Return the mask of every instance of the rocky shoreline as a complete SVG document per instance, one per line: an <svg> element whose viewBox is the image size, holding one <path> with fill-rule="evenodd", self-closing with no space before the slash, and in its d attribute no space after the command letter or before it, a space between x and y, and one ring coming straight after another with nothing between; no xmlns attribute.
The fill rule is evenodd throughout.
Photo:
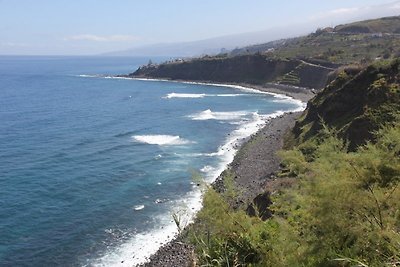
<svg viewBox="0 0 400 267"><path fill-rule="evenodd" d="M272 182L276 179L275 174L280 168L280 160L276 154L276 152L282 149L284 137L288 130L293 128L296 120L301 114L301 112L290 112L272 119L261 129L257 133L253 135L243 144L226 170L230 171L234 176L234 181L235 185L240 191L240 195L232 205L236 208L244 208L253 202L256 197L268 189L268 183ZM184 242L183 236L179 236L161 247L155 254L149 257L149 262L139 265L141 267L172 267L195 266L194 247ZM244 84L238 84L238 85L251 88L262 91L283 94L304 101L308 101L313 95L310 90L296 87L296 91L286 90L261 86L257 87ZM223 176L221 174L212 185L218 191L224 191L224 185Z"/></svg>
<svg viewBox="0 0 400 267"><path fill-rule="evenodd" d="M241 194L237 201L238 206L251 202L254 198L265 190L266 183L275 179L275 174L279 169L280 161L275 152L282 149L284 136L288 129L293 127L296 119L300 116L300 112L288 113L273 119L264 127L249 139L240 149L232 162L227 168L235 174L235 183L237 187L241 189ZM174 240L161 247L156 254L152 255L149 262L140 266L144 267L164 267L193 266L194 258L194 254L193 247L186 243L179 237ZM221 189L223 186L222 176L214 182L214 187Z"/></svg>

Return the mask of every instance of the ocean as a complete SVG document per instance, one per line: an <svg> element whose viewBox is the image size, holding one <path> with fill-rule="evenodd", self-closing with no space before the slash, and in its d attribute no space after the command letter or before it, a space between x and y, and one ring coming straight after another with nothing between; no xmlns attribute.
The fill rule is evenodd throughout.
<svg viewBox="0 0 400 267"><path fill-rule="evenodd" d="M117 79L108 77L115 74L125 74L148 62L148 58L78 57L27 57L1 56L0 64L0 266L130 266L143 262L164 243L172 239L178 231L171 215L180 216L182 225L186 225L201 206L201 194L198 184L198 177L211 183L233 158L239 144L263 125L269 118L304 107L300 102L283 96L260 93L247 88L148 80ZM164 57L152 61L164 61Z"/></svg>

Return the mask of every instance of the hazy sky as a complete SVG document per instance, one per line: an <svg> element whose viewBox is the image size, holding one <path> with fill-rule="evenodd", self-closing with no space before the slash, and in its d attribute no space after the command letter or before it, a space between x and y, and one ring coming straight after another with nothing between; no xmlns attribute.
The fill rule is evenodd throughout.
<svg viewBox="0 0 400 267"><path fill-rule="evenodd" d="M400 14L400 1L386 0L246 0L130 0L0 0L0 54L94 54L109 51L125 49L146 44L197 40L220 36L247 32L260 31L279 26L295 25L301 23L317 27L371 17Z"/></svg>

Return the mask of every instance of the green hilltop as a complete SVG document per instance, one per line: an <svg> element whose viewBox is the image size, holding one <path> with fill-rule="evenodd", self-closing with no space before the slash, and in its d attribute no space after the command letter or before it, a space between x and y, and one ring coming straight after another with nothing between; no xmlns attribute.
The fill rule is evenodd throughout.
<svg viewBox="0 0 400 267"><path fill-rule="evenodd" d="M400 16L395 16L391 17L386 17L378 19L375 19L352 23L343 25L339 25L335 27L334 31L342 33L383 33L396 34L400 34Z"/></svg>

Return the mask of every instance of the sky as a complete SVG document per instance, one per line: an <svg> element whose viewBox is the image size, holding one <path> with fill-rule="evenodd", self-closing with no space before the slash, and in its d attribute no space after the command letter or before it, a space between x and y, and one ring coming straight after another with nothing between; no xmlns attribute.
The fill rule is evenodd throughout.
<svg viewBox="0 0 400 267"><path fill-rule="evenodd" d="M400 15L400 1L386 0L248 0L113 0L0 0L0 55L88 55L120 50L160 43L185 42L241 33L261 31L278 27L303 24L317 28L362 19L393 15Z"/></svg>

